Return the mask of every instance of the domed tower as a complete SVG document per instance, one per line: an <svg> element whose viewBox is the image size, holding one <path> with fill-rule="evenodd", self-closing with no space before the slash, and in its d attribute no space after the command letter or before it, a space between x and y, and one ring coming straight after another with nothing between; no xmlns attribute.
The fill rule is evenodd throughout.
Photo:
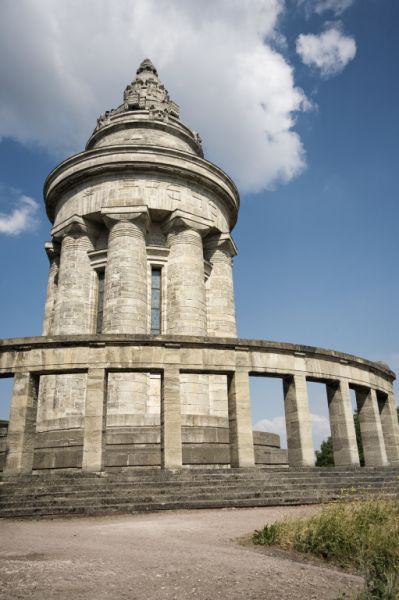
<svg viewBox="0 0 399 600"><path fill-rule="evenodd" d="M125 88L122 105L101 115L84 151L66 160L47 177L44 191L47 213L52 224L52 241L45 244L50 263L43 332L43 337L0 340L0 377L14 377L14 384L6 446L4 450L4 422L0 434L0 470L4 461L4 475L36 474L46 470L78 470L95 472L143 467L254 467L260 465L312 467L315 460L307 388L309 380L326 386L335 466L358 467L359 459L353 416L351 389L355 394L366 467L399 466L399 430L393 388L394 374L387 365L332 350L271 341L237 339L231 262L236 250L230 234L236 222L240 199L235 185L223 171L203 158L200 137L180 121L178 107L169 97L152 63L146 59L140 66L135 80ZM282 382L288 451L279 449L279 435L252 431L250 376L279 378Z"/></svg>
<svg viewBox="0 0 399 600"><path fill-rule="evenodd" d="M122 104L101 116L83 152L63 162L48 177L44 189L47 212L53 226L53 241L45 245L51 262L43 332L45 336L62 335L103 334L163 336L236 337L232 268L235 246L230 233L236 222L240 197L233 182L222 170L204 159L199 135L181 122L177 104L171 100L152 62L146 58L139 66L136 77L125 89ZM107 466L112 467L159 464L161 378L157 372L119 372L109 372L107 398ZM37 431L44 446L36 451L36 467L80 467L86 388L86 374L63 374L41 377L38 407ZM204 464L228 464L228 424L226 375L180 373L183 445L183 462ZM48 439L66 430L74 443L57 449Z"/></svg>

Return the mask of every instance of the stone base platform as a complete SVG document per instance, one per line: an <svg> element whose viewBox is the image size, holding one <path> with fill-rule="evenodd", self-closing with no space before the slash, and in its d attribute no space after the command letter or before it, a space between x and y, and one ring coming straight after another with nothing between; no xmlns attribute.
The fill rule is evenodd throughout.
<svg viewBox="0 0 399 600"><path fill-rule="evenodd" d="M311 504L337 499L346 493L351 497L379 493L391 496L399 496L399 467L376 468L365 467L361 468L308 468L273 469L263 468L241 469L185 469L173 471L158 469L134 469L121 473L86 474L82 473L29 475L16 477L4 477L0 482L0 518L116 514L177 509L235 507Z"/></svg>

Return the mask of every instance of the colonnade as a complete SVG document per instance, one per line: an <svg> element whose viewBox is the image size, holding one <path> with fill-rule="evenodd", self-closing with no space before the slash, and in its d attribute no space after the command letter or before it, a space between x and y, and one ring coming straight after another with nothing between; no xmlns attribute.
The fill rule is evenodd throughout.
<svg viewBox="0 0 399 600"><path fill-rule="evenodd" d="M359 415L360 427L366 466L381 467L399 464L399 428L394 397L392 393L352 383L345 378L326 382L335 467L358 467L359 462L350 392L350 387L355 388ZM28 473L32 471L36 425L38 377L34 372L18 371L15 376L8 437L9 452L5 468L5 474ZM292 373L282 377L283 382L288 451L288 464L292 467L310 467L315 466L307 388L307 376L303 373ZM228 384L228 408L230 439L230 461L233 468L255 467L249 379L251 372L237 365L235 370L226 372ZM90 366L86 370L87 382L84 421L84 434L82 469L88 471L102 471L104 464L104 456L107 402L106 393L108 369ZM161 412L161 437L162 467L167 468L182 468L182 426L180 392L180 376L184 369L177 359L161 369L162 383ZM240 354L245 355L246 350L237 350L236 363L240 362Z"/></svg>
<svg viewBox="0 0 399 600"><path fill-rule="evenodd" d="M176 335L236 337L236 327L232 267L232 258L235 254L235 248L229 234L216 234L210 223L204 219L193 218L175 210L163 224L169 255L165 266L166 286L166 307L162 333ZM76 216L53 229L54 241L46 244L50 265L43 330L43 335L82 334L95 332L98 295L97 274L90 261L90 252L94 251L99 232L98 224L90 223ZM102 215L103 221L109 232L105 276L102 333L140 334L148 332L148 290L146 234L151 225L148 208L144 206L104 210ZM210 272L206 281L204 260L210 265Z"/></svg>

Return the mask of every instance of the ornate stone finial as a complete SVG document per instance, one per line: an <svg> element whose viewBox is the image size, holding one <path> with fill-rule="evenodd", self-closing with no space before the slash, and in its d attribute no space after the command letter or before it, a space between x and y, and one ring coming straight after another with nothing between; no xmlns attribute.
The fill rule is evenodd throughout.
<svg viewBox="0 0 399 600"><path fill-rule="evenodd" d="M141 63L136 72L136 78L125 88L123 99L123 104L117 108L106 112L97 119L96 131L105 126L111 123L111 118L129 111L149 111L149 118L160 120L167 120L170 115L177 118L179 117L179 108L177 104L171 100L167 91L158 76L157 70L150 59L146 58Z"/></svg>
<svg viewBox="0 0 399 600"><path fill-rule="evenodd" d="M179 108L176 103L170 100L169 95L164 86L159 79L157 71L151 60L147 58L142 62L137 70L136 77L126 88L124 94L124 110L148 110L152 118L165 120L171 115L175 117L179 117Z"/></svg>
<svg viewBox="0 0 399 600"><path fill-rule="evenodd" d="M147 58L142 61L136 72L137 75L141 73L143 71L147 70L152 71L158 78L158 74L156 69L152 62L149 58Z"/></svg>

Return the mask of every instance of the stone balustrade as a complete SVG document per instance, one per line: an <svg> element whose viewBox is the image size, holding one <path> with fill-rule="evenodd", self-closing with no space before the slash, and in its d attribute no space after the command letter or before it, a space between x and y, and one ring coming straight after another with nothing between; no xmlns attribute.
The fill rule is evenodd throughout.
<svg viewBox="0 0 399 600"><path fill-rule="evenodd" d="M251 467L255 465L249 387L250 375L281 378L283 383L288 444L289 466L311 466L314 461L306 381L316 381L326 384L327 390L335 466L359 466L359 460L355 438L349 389L355 389L366 465L380 467L399 464L399 431L392 386L395 376L386 366L349 355L323 349L279 343L227 338L207 338L183 336L161 336L156 339L146 335L84 335L1 340L0 345L0 377L15 377L8 437L8 453L5 468L5 474L30 473L33 467L34 442L37 408L37 392L40 378L52 375L85 374L87 383L83 430L82 470L99 471L104 468L104 437L106 433L106 386L110 373L159 373L162 380L161 409L161 453L163 468L178 468L182 466L182 419L180 397L180 376L185 373L226 375L228 383L228 405L230 462L233 467Z"/></svg>

